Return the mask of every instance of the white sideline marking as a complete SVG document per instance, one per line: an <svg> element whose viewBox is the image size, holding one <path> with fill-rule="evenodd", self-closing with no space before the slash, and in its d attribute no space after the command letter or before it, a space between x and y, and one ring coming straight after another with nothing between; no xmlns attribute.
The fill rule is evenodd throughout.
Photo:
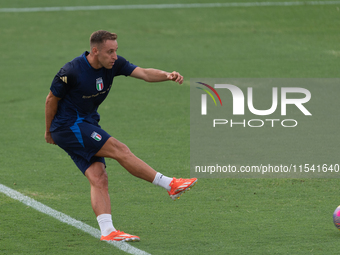
<svg viewBox="0 0 340 255"><path fill-rule="evenodd" d="M245 2L223 3L203 3L181 4L157 4L135 5L114 5L92 6L75 6L53 7L43 7L21 8L0 8L0 12L6 13L15 12L42 12L65 11L77 11L84 10L88 11L99 10L114 10L137 9L163 9L186 8L202 8L225 7L245 7L268 6L290 6L313 5L329 5L340 4L340 1L298 1L294 2Z"/></svg>
<svg viewBox="0 0 340 255"><path fill-rule="evenodd" d="M16 191L4 185L0 184L0 192L6 195L11 198L19 201L28 206L33 208L62 222L77 228L78 229L83 231L100 240L101 234L99 230L90 226L67 215L53 209L39 202ZM125 252L135 255L152 255L144 251L138 249L130 245L125 242L120 242L108 241L108 243Z"/></svg>

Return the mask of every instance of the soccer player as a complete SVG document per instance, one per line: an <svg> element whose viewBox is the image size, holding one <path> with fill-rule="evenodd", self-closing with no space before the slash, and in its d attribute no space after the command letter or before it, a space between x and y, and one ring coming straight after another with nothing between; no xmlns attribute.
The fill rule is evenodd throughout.
<svg viewBox="0 0 340 255"><path fill-rule="evenodd" d="M99 125L100 116L97 111L98 107L105 99L111 89L114 77L121 75L129 76L149 82L158 82L170 80L182 84L184 78L176 71L171 73L151 68L145 69L132 64L121 56L117 55L118 44L116 34L101 30L93 33L90 38L90 52L85 51L82 55L65 64L56 75L52 82L45 106L45 116L46 124L45 139L47 143L56 144L67 152L77 166L88 179L91 187L91 203L101 231L101 240L112 241L140 241L139 237L115 229L112 222L110 197L108 191L108 177L106 171L105 157L115 159L128 171L135 176L166 189L173 200L177 199L183 193L195 185L197 178L183 179L170 178L157 172L131 152L127 146L105 132Z"/></svg>

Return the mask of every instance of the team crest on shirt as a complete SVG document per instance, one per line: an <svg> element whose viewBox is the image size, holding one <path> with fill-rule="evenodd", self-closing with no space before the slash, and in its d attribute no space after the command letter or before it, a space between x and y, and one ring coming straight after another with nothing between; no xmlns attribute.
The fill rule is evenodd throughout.
<svg viewBox="0 0 340 255"><path fill-rule="evenodd" d="M96 81L96 87L98 91L102 91L104 88L103 80L101 76L100 78L97 78Z"/></svg>
<svg viewBox="0 0 340 255"><path fill-rule="evenodd" d="M101 141L102 137L101 135L94 131L91 135L92 138L97 141Z"/></svg>

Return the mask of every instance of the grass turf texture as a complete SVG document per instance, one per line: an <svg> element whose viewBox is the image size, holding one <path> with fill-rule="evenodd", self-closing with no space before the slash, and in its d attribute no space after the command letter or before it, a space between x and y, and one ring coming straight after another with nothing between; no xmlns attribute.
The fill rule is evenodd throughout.
<svg viewBox="0 0 340 255"><path fill-rule="evenodd" d="M132 78L116 77L111 94L100 108L102 127L115 137L128 145L135 154L166 175L182 177L189 177L189 78L206 77L338 77L339 48L339 5L318 6L184 9L155 10L89 11L36 13L0 13L0 27L2 31L0 73L1 81L0 110L0 155L1 169L0 182L53 208L97 228L97 223L90 205L89 184L62 149L44 143L44 103L52 78L62 65L88 49L88 37L94 30L105 29L118 33L119 53L137 65L181 72L186 80L182 86L170 82L150 84ZM339 231L332 225L332 212L339 205L338 180L297 179L203 179L180 200L173 202L163 190L133 177L112 160L107 160L114 222L118 229L141 236L141 242L132 245L153 254L295 254L336 254L338 250ZM0 254L126 254L82 232L0 194ZM44 1L13 1L1 3L1 7L56 6ZM94 5L89 1L59 1L58 6L83 5ZM112 1L97 1L98 5L112 4ZM156 2L147 0L143 4ZM188 3L201 1L184 1Z"/></svg>

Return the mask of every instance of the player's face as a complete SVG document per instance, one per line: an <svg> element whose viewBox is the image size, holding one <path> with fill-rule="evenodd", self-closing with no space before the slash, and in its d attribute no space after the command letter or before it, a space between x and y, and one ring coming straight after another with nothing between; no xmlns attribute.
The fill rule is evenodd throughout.
<svg viewBox="0 0 340 255"><path fill-rule="evenodd" d="M108 69L111 69L113 66L115 61L118 59L117 54L118 44L116 40L106 40L103 44L102 43L98 49L98 53L97 56L99 64L104 67Z"/></svg>

